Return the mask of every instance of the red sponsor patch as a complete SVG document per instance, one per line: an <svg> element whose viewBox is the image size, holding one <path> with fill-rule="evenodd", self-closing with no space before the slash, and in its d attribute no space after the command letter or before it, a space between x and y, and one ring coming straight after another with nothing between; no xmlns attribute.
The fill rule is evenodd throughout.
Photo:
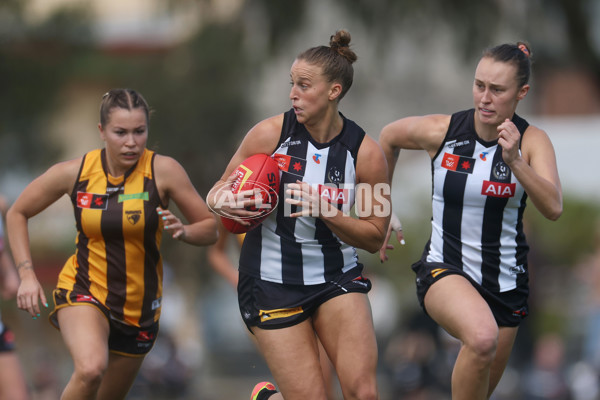
<svg viewBox="0 0 600 400"><path fill-rule="evenodd" d="M303 176L306 165L306 160L301 158L288 155L284 154L274 154L273 157L278 164L280 170L282 171L291 173L296 175Z"/></svg>
<svg viewBox="0 0 600 400"><path fill-rule="evenodd" d="M445 153L442 162L441 166L446 169L458 172L468 173L472 173L473 171L476 159L468 157L460 156L453 154L449 153Z"/></svg>
<svg viewBox="0 0 600 400"><path fill-rule="evenodd" d="M108 194L98 194L82 192L77 192L77 207L81 208L94 209L101 209L105 210L107 208L107 204Z"/></svg>
<svg viewBox="0 0 600 400"><path fill-rule="evenodd" d="M481 194L487 196L505 198L514 197L516 189L516 183L505 183L495 182L484 180L483 182Z"/></svg>

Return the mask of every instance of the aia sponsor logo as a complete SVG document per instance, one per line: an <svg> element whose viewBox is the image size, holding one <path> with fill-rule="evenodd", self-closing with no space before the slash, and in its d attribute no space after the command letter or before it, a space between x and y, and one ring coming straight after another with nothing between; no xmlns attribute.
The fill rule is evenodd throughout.
<svg viewBox="0 0 600 400"><path fill-rule="evenodd" d="M318 184L318 190L321 198L327 201L332 204L349 204L349 199L350 191L346 188L340 188L333 186Z"/></svg>
<svg viewBox="0 0 600 400"><path fill-rule="evenodd" d="M78 208L96 209L107 210L107 204L108 194L98 194L83 192L78 192L76 202Z"/></svg>
<svg viewBox="0 0 600 400"><path fill-rule="evenodd" d="M324 184L315 184L311 185L311 192L319 195L304 197L296 190L288 190L289 184L285 184L283 192L285 196L282 203L284 207L283 215L288 217L297 211L288 199L299 200L304 203L299 207L306 207L311 210L309 215L304 215L316 218L323 217L333 217L341 210L344 216L349 216L351 207L354 203L354 212L357 217L364 218L372 216L383 217L389 216L391 212L391 205L389 198L391 191L389 184L385 183L379 183L372 185L361 183L356 185L352 184L342 184L338 186L328 183ZM342 207L330 207L331 204Z"/></svg>
<svg viewBox="0 0 600 400"><path fill-rule="evenodd" d="M495 182L484 180L483 182L481 194L487 196L503 198L509 198L515 196L516 187L516 183L507 183Z"/></svg>
<svg viewBox="0 0 600 400"><path fill-rule="evenodd" d="M473 172L476 159L468 157L460 156L453 154L449 153L445 153L443 157L441 166L446 169L453 171L464 173L472 174Z"/></svg>

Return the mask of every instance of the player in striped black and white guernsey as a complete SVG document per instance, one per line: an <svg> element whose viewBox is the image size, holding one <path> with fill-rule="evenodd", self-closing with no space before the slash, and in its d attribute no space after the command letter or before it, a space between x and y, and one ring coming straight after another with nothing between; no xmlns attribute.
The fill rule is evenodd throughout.
<svg viewBox="0 0 600 400"><path fill-rule="evenodd" d="M215 209L221 186L225 192L231 188L231 173L245 158L258 153L272 154L279 163L281 171L280 200L278 207L264 222L246 234L240 258L238 296L241 314L248 328L254 335L281 392L268 382L258 384L252 394L252 400L301 399L327 400L323 375L319 363L318 338L333 362L345 399L378 399L376 378L377 348L367 292L371 289L370 281L362 276L362 266L358 261L356 247L375 253L383 244L390 212L375 213L375 207L390 206L385 157L379 145L358 126L338 112L338 103L351 86L356 55L349 47L350 34L340 30L331 37L330 46L320 46L309 49L298 56L291 68L291 110L260 122L250 130L230 162L221 180L207 197L208 205ZM249 212L232 206L218 209L239 216L245 216ZM348 215L355 200L361 208L357 219ZM373 189L384 184L387 190L376 195ZM357 184L364 184L364 190L355 190Z"/></svg>
<svg viewBox="0 0 600 400"><path fill-rule="evenodd" d="M556 220L562 212L562 193L553 147L546 133L515 114L518 103L525 97L529 89L530 49L525 43L499 45L485 51L476 69L473 87L474 108L449 115L433 115L403 118L388 125L381 132L380 141L392 173L401 149L426 149L432 160L432 231L421 260L414 264L419 302L426 312L439 324L463 343L452 375L452 399L488 399L500 379L508 360L520 322L528 313L528 274L527 259L528 247L523 230L522 219L527 197L547 219ZM381 252L382 260L386 259L384 246Z"/></svg>

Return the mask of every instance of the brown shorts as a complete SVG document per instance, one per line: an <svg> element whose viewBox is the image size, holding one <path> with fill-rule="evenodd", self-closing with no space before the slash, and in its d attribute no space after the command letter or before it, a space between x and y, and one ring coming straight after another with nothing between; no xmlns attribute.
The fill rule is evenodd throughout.
<svg viewBox="0 0 600 400"><path fill-rule="evenodd" d="M108 345L109 351L122 355L134 357L145 356L152 348L155 342L159 328L159 323L156 322L148 328L142 328L126 324L112 317L110 310L90 294L62 289L55 289L53 293L55 308L49 315L49 319L52 325L60 329L57 317L57 311L62 308L70 306L90 306L95 307L103 313L109 323L109 332Z"/></svg>

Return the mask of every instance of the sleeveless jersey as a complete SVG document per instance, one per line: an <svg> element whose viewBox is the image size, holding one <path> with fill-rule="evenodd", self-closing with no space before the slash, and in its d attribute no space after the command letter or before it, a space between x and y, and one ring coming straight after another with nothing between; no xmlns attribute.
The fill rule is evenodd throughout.
<svg viewBox="0 0 600 400"><path fill-rule="evenodd" d="M155 184L153 167L154 153L146 149L136 164L122 177L116 178L107 173L105 149L98 149L88 153L84 156L75 186L71 195L77 228L76 253L68 259L60 274L57 287L77 292L88 293L110 309L111 317L124 323L144 328L158 321L160 315L162 290L162 258L159 251L162 233L162 222L159 218L156 209L160 204L159 194Z"/></svg>
<svg viewBox="0 0 600 400"><path fill-rule="evenodd" d="M502 149L496 141L486 142L479 137L474 128L474 109L453 113L445 139L432 161L433 186L432 191L432 230L431 237L425 248L424 259L428 262L442 262L459 267L477 282L492 292L504 292L528 283L527 259L528 247L523 230L522 219L527 196L524 190L502 158ZM515 114L512 120L523 135L529 125L526 121Z"/></svg>
<svg viewBox="0 0 600 400"><path fill-rule="evenodd" d="M278 207L258 226L247 233L242 248L240 258L240 271L264 280L279 283L301 285L312 285L332 281L341 274L356 266L358 260L355 248L344 243L329 229L321 219L313 217L288 217L298 208L284 202L286 185L298 181L306 182L319 191L322 199L335 205L348 215L354 203L354 186L356 182L356 164L357 154L365 133L357 124L341 115L343 119L343 127L341 133L328 143L319 143L314 140L304 126L298 122L292 109L285 113L280 141L272 156L279 162L281 173Z"/></svg>

